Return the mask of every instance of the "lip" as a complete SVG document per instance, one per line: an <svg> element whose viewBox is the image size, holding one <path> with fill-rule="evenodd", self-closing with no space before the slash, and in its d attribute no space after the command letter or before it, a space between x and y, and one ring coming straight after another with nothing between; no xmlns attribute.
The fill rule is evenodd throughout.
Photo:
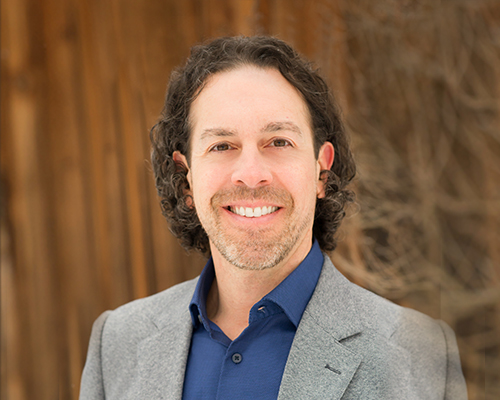
<svg viewBox="0 0 500 400"><path fill-rule="evenodd" d="M250 217L242 216L233 212L229 210L229 206L225 207L222 207L224 214L230 217L235 219L239 223L253 224L267 223L280 215L283 209L283 208L279 207L276 211L266 215L258 217ZM258 207L257 205L252 208Z"/></svg>
<svg viewBox="0 0 500 400"><path fill-rule="evenodd" d="M233 203L224 205L224 208L234 207L253 208L261 207L261 208L265 206L268 207L276 207L281 208L281 206L277 204L262 201L256 202L246 202L240 201L242 202Z"/></svg>
<svg viewBox="0 0 500 400"><path fill-rule="evenodd" d="M277 212L276 211L280 208L276 206L264 206L262 207L251 208L249 207L229 207L228 209L232 212L241 216L250 217L254 217L256 218Z"/></svg>

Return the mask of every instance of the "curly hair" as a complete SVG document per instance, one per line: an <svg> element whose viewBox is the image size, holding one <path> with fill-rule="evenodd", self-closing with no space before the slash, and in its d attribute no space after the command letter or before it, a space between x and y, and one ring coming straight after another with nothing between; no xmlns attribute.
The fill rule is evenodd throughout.
<svg viewBox="0 0 500 400"><path fill-rule="evenodd" d="M161 117L150 133L152 145L152 164L162 212L169 223L170 229L186 249L195 249L208 255L210 250L208 237L186 192L189 187L186 167L175 162L172 154L179 150L190 163L190 134L189 113L192 102L203 89L207 79L214 74L235 69L247 65L276 69L302 94L310 113L314 135L314 148L316 159L323 142L330 141L335 148L335 160L330 170L321 171L321 178L325 183L325 197L318 199L316 205L313 233L322 249L328 251L336 248L335 234L345 214L345 206L354 200L354 193L345 188L355 175L356 169L337 105L327 85L313 66L286 43L274 37L263 36L243 37L219 37L203 45L194 46L185 65L172 72Z"/></svg>

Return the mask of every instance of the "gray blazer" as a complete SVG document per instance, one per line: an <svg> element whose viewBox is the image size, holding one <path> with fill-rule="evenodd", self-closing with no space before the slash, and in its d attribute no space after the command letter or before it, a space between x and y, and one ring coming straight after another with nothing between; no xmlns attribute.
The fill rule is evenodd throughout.
<svg viewBox="0 0 500 400"><path fill-rule="evenodd" d="M398 306L350 282L334 267L327 255L317 286L300 322L288 357L279 392L279 400L292 399L441 399L458 400L467 398L465 382L462 373L454 332L443 322L434 320L416 311ZM96 320L92 332L86 365L82 377L80 399L181 399L185 368L189 351L192 332L192 324L188 307L196 285L196 279L178 285L150 297L132 302L112 311L107 311Z"/></svg>

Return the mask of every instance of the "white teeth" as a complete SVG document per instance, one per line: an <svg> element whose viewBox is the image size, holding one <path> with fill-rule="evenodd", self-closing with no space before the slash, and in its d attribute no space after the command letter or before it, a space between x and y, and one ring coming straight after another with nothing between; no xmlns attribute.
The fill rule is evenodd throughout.
<svg viewBox="0 0 500 400"><path fill-rule="evenodd" d="M265 207L248 208L250 207L243 208L245 207L240 207L232 208L234 207L229 207L230 211L238 215L247 217L248 218L257 218L274 212L278 210L278 207L274 206L263 206Z"/></svg>

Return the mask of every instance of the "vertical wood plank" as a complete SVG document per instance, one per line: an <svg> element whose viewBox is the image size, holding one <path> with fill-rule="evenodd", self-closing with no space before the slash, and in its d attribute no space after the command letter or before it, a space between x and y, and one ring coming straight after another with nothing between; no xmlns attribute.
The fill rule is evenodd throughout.
<svg viewBox="0 0 500 400"><path fill-rule="evenodd" d="M455 322L472 399L494 393L498 367L498 299L492 295L498 288L499 195L498 190L498 104L500 55L491 38L500 14L499 6L486 1L465 4L422 2L315 0L142 0L46 0L1 0L1 125L0 168L2 257L1 262L1 396L10 399L76 398L92 322L101 312L196 276L205 262L201 256L187 255L170 233L160 212L149 163L149 128L158 120L170 71L185 60L193 44L218 35L270 33L288 41L318 64L335 89L359 156L360 176L354 185L360 193L360 211L345 224L345 239L333 256L336 264L352 279L401 302ZM460 309L461 302L477 304L473 316Z"/></svg>

